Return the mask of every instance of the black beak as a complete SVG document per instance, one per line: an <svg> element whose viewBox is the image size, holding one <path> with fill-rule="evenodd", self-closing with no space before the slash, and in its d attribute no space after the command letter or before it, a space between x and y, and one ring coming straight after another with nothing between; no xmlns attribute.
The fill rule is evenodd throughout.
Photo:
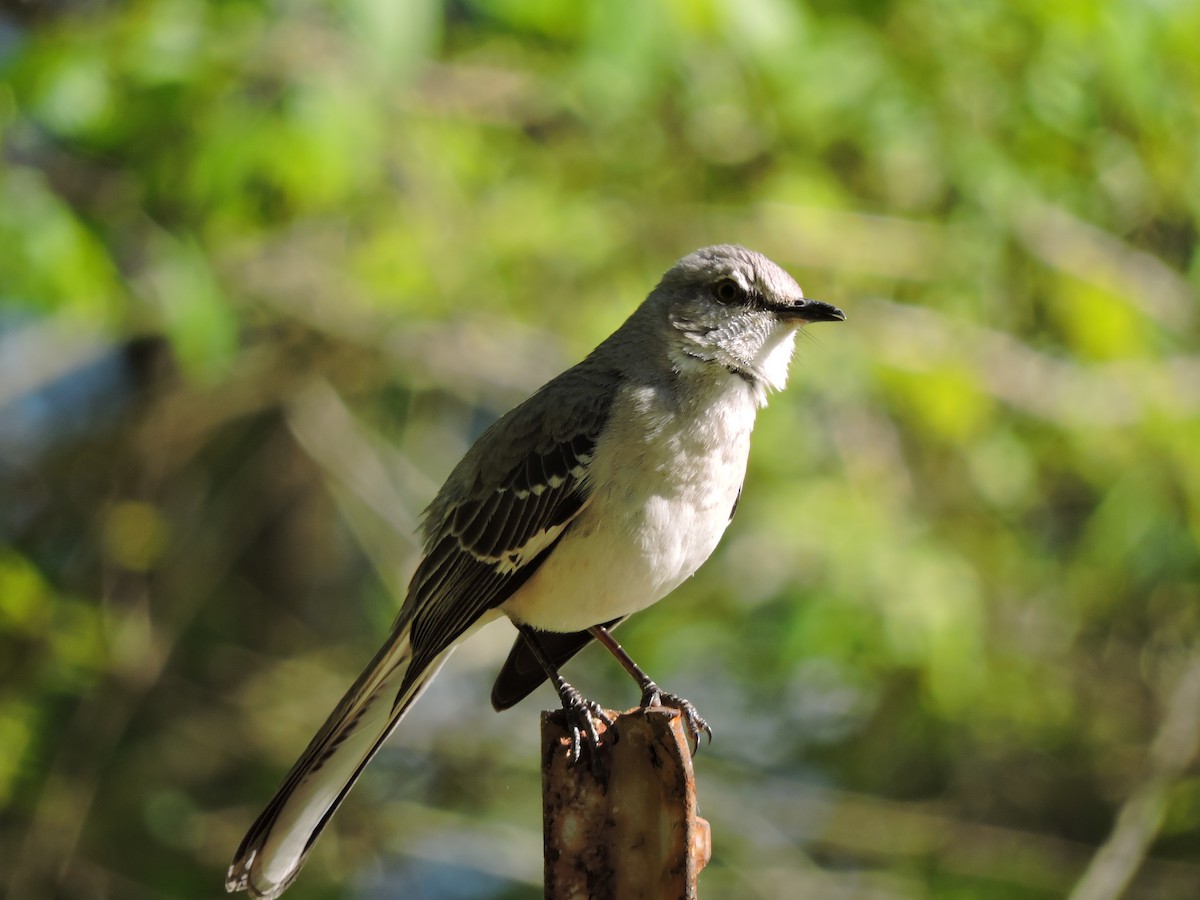
<svg viewBox="0 0 1200 900"><path fill-rule="evenodd" d="M845 321L846 316L840 309L830 304L820 301L806 299L783 310L785 315L791 318L799 319L806 323L826 321Z"/></svg>

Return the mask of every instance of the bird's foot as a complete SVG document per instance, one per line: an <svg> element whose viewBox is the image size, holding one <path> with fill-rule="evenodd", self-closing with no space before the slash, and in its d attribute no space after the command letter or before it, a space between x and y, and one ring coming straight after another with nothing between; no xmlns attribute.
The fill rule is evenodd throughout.
<svg viewBox="0 0 1200 900"><path fill-rule="evenodd" d="M662 691L655 683L649 682L642 693L641 708L649 708L660 706L678 710L682 716L685 730L692 747L692 754L695 755L699 746L699 737L702 731L707 737L708 743L711 743L713 735L712 729L690 701L671 693Z"/></svg>
<svg viewBox="0 0 1200 900"><path fill-rule="evenodd" d="M584 745L588 748L590 762L595 765L600 744L600 723L604 724L604 732L610 743L615 743L618 739L614 721L598 703L587 699L576 689L568 684L560 693L566 717L566 726L570 735L568 751L572 766L581 760Z"/></svg>

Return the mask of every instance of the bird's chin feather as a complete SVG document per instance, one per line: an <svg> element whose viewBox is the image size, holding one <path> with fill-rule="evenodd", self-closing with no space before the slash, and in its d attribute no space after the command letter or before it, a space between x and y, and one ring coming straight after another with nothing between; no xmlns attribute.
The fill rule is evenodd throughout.
<svg viewBox="0 0 1200 900"><path fill-rule="evenodd" d="M752 367L768 390L782 390L787 384L790 362L794 352L797 329L793 327L778 326L765 340L752 363ZM765 394L761 399L760 404L765 403Z"/></svg>
<svg viewBox="0 0 1200 900"><path fill-rule="evenodd" d="M717 332L680 334L669 350L673 369L677 372L708 378L714 372L733 373L752 388L758 407L765 406L769 392L783 389L787 382L789 365L794 351L797 326L759 321L758 326L745 329L732 339L713 339Z"/></svg>

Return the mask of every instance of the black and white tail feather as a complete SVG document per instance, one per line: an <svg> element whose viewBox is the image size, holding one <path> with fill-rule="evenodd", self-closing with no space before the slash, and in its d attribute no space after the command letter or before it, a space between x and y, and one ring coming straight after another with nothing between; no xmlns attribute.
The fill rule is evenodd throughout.
<svg viewBox="0 0 1200 900"><path fill-rule="evenodd" d="M485 432L452 474L425 515L425 554L412 580L402 611L389 638L316 735L243 840L227 873L226 890L244 890L259 898L277 898L295 878L318 837L368 763L392 733L456 645L485 620L533 574L589 500L587 474L595 442L606 421L617 372L590 359L560 376ZM541 680L525 678L522 690L527 692Z"/></svg>
<svg viewBox="0 0 1200 900"><path fill-rule="evenodd" d="M239 846L225 886L274 899L294 880L308 853L349 790L458 642L477 626L503 611L528 628L541 627L536 654L519 638L497 681L491 700L498 710L517 702L547 677L542 665L561 665L590 640L593 625L614 623L654 602L695 571L719 540L741 485L754 415L769 389L783 387L799 323L844 319L840 309L806 298L791 277L761 255L732 245L700 249L677 263L628 321L583 362L554 379L484 432L456 467L428 510L422 527L424 553L388 640L318 732ZM553 587L538 579L521 589L552 554ZM697 405L697 395L721 400Z"/></svg>
<svg viewBox="0 0 1200 900"><path fill-rule="evenodd" d="M246 834L229 869L226 882L227 891L248 890L254 897L277 898L293 881L322 830L367 765L434 676L451 650L445 651L419 672L413 671L410 641L406 633L398 633L380 652L344 698L288 774L279 790Z"/></svg>

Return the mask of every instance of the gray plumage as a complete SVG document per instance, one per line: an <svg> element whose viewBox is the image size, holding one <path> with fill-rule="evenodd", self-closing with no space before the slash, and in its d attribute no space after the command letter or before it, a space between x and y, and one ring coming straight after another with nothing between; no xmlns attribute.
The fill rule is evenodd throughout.
<svg viewBox="0 0 1200 900"><path fill-rule="evenodd" d="M242 842L229 871L226 887L273 899L291 883L319 834L354 782L452 650L471 630L500 614L549 634L542 647L554 663L562 663L587 642L587 627L619 620L661 598L696 570L717 544L740 493L755 413L771 389L783 388L797 330L804 322L844 318L833 306L806 300L793 279L768 259L744 248L723 245L700 250L679 261L624 324L583 361L557 377L486 430L451 473L426 512L422 528L424 552L389 638L322 727ZM500 709L520 699L545 678L519 639L497 682L492 701Z"/></svg>

